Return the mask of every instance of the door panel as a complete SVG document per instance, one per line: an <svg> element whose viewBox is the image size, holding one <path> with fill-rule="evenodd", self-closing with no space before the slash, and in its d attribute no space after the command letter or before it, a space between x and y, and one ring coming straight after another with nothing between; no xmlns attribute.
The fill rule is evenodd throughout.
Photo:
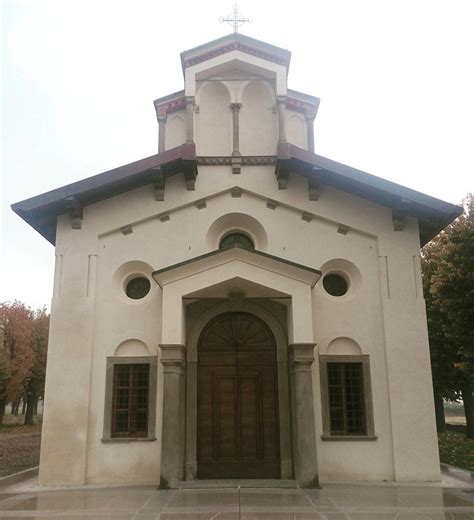
<svg viewBox="0 0 474 520"><path fill-rule="evenodd" d="M211 321L202 333L198 346L198 478L279 478L280 474L276 357L274 338L266 325L256 317L245 313L227 313Z"/></svg>

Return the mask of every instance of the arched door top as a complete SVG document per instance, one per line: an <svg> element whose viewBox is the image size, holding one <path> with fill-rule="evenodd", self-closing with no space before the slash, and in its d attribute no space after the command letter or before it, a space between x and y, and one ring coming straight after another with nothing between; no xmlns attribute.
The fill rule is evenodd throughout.
<svg viewBox="0 0 474 520"><path fill-rule="evenodd" d="M276 345L275 339L270 329L266 323L255 315L247 312L225 312L211 319L200 335L198 343L198 350L206 349L207 350L274 350Z"/></svg>

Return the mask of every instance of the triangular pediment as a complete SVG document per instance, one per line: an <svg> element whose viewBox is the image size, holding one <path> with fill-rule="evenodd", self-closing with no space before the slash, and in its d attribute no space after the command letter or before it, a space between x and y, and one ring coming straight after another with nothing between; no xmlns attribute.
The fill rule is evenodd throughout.
<svg viewBox="0 0 474 520"><path fill-rule="evenodd" d="M291 52L287 50L247 36L237 33L233 33L220 38L206 43L181 53L181 59L183 71L188 67L193 66L234 51L239 51L245 54L259 58L288 68L291 60Z"/></svg>

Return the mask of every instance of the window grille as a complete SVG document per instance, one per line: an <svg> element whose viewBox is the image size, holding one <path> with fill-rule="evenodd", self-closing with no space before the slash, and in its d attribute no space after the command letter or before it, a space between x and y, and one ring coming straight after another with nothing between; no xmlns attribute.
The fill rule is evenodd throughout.
<svg viewBox="0 0 474 520"><path fill-rule="evenodd" d="M148 433L149 384L150 364L116 364L114 367L113 390L112 422L111 437L146 437Z"/></svg>
<svg viewBox="0 0 474 520"><path fill-rule="evenodd" d="M327 368L329 407L330 429L331 435L367 435L366 415L365 406L363 372L363 368L362 363L358 362L354 363L342 363L328 362Z"/></svg>

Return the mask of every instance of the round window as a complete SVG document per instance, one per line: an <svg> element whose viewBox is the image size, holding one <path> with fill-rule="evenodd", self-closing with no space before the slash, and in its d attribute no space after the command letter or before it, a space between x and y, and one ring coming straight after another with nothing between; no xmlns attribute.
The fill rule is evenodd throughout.
<svg viewBox="0 0 474 520"><path fill-rule="evenodd" d="M246 235L242 233L237 232L230 234L223 238L220 243L219 248L224 249L232 247L241 247L245 249L254 249L254 245L251 239Z"/></svg>
<svg viewBox="0 0 474 520"><path fill-rule="evenodd" d="M144 277L134 277L127 283L125 292L128 297L132 299L141 299L145 297L149 293L151 286L149 279Z"/></svg>
<svg viewBox="0 0 474 520"><path fill-rule="evenodd" d="M348 284L346 279L342 276L335 273L331 273L324 276L323 281L323 286L326 292L331 295L338 297L342 296L346 294L348 290Z"/></svg>

